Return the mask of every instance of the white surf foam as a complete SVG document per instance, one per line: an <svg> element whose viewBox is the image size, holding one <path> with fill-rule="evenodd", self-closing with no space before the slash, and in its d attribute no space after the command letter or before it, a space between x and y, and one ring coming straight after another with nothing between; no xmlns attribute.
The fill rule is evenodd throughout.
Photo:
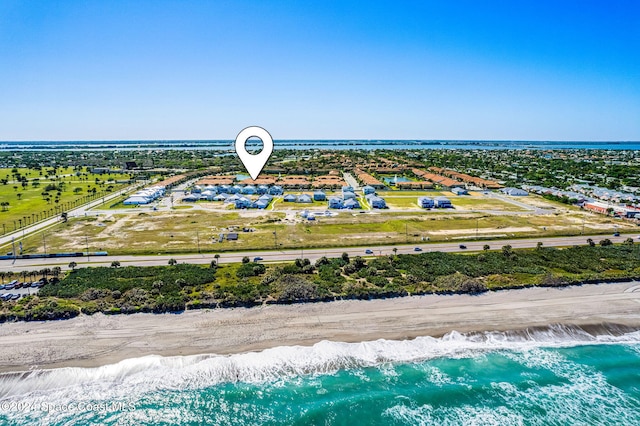
<svg viewBox="0 0 640 426"><path fill-rule="evenodd" d="M465 334L454 331L440 338L426 337L400 341L380 340L357 343L322 341L312 346L285 346L254 352L226 356L210 355L163 357L155 355L124 360L118 363L94 368L65 368L5 374L0 375L0 400L20 398L50 398L55 395L56 400L130 398L157 390L177 390L201 388L227 382L241 382L254 383L274 381L289 377L313 374L330 374L339 370L377 366L387 363L417 362L440 357L458 358L475 356L494 350L526 351L542 347L563 347L593 344L640 344L640 331L616 335L607 333L593 335L580 328L557 325L539 329L533 329L516 332L492 332Z"/></svg>

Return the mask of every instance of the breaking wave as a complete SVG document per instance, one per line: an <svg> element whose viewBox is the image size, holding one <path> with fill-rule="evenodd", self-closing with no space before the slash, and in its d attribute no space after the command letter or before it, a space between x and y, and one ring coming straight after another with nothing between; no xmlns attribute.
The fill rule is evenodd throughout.
<svg viewBox="0 0 640 426"><path fill-rule="evenodd" d="M468 333L451 332L441 337L420 337L410 340L381 340L353 343L322 341L311 346L284 346L253 352L225 356L209 354L205 355L165 357L154 355L124 360L117 363L94 368L64 368L0 374L0 400L9 400L26 396L65 399L87 398L92 399L134 397L143 393L161 390L181 390L202 388L224 383L258 383L275 381L290 377L320 374L331 374L340 370L379 366L386 364L419 362L437 358L467 358L481 355L489 351L525 351L537 348L574 346L596 344L640 344L640 331L621 326L606 324L589 327L558 325L520 330Z"/></svg>

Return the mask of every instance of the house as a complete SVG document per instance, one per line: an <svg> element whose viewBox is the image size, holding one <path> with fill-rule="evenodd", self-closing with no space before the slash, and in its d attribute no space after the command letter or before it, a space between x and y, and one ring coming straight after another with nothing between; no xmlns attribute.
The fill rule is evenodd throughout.
<svg viewBox="0 0 640 426"><path fill-rule="evenodd" d="M418 197L418 205L422 208L434 208L435 206L434 200L428 197Z"/></svg>
<svg viewBox="0 0 640 426"><path fill-rule="evenodd" d="M257 188L257 194L261 195L263 194L267 194L269 190L269 187L266 185L259 185Z"/></svg>
<svg viewBox="0 0 640 426"><path fill-rule="evenodd" d="M352 209L357 209L361 208L361 207L358 201L354 199L348 199L344 202L343 207L343 208Z"/></svg>
<svg viewBox="0 0 640 426"><path fill-rule="evenodd" d="M132 196L123 201L124 206L125 205L132 205L147 204L151 202L152 201L149 197L132 195Z"/></svg>
<svg viewBox="0 0 640 426"><path fill-rule="evenodd" d="M219 186L218 192L221 193L231 194L232 192L232 187L229 185L223 185Z"/></svg>
<svg viewBox="0 0 640 426"><path fill-rule="evenodd" d="M256 193L257 192L257 188L255 186L251 185L247 185L242 189L242 193L245 194L252 195Z"/></svg>
<svg viewBox="0 0 640 426"><path fill-rule="evenodd" d="M351 199L355 199L357 198L355 193L354 192L346 191L344 192L343 193L343 198L344 200Z"/></svg>
<svg viewBox="0 0 640 426"><path fill-rule="evenodd" d="M229 196L229 195L225 193L221 193L213 197L213 201L226 201L226 200Z"/></svg>
<svg viewBox="0 0 640 426"><path fill-rule="evenodd" d="M201 198L197 195L191 194L183 198L182 199L183 202L196 202Z"/></svg>
<svg viewBox="0 0 640 426"><path fill-rule="evenodd" d="M511 196L527 196L528 192L522 189L517 188L507 187L500 190L505 194Z"/></svg>
<svg viewBox="0 0 640 426"><path fill-rule="evenodd" d="M384 199L380 197L375 196L369 198L369 202L372 208L381 209L383 209L387 207Z"/></svg>
<svg viewBox="0 0 640 426"><path fill-rule="evenodd" d="M258 199L259 201L263 201L269 203L273 198L272 196L267 194L262 194Z"/></svg>
<svg viewBox="0 0 640 426"><path fill-rule="evenodd" d="M271 187L270 187L268 192L269 192L270 195L282 195L283 193L283 188L280 186L275 185Z"/></svg>
<svg viewBox="0 0 640 426"><path fill-rule="evenodd" d="M285 202L296 202L297 198L295 195L291 194L288 194L284 196L283 199Z"/></svg>
<svg viewBox="0 0 640 426"><path fill-rule="evenodd" d="M232 187L232 191L235 193L242 193L243 189L243 187L239 185L235 185Z"/></svg>
<svg viewBox="0 0 640 426"><path fill-rule="evenodd" d="M215 192L208 190L206 190L201 193L201 198L205 199L209 201L212 201L216 195Z"/></svg>
<svg viewBox="0 0 640 426"><path fill-rule="evenodd" d="M313 200L312 199L308 194L302 194L298 196L296 200L299 203L312 203Z"/></svg>
<svg viewBox="0 0 640 426"><path fill-rule="evenodd" d="M354 188L351 186L343 186L342 189L343 194L345 192L354 192Z"/></svg>
<svg viewBox="0 0 640 426"><path fill-rule="evenodd" d="M251 208L252 204L251 200L245 197L239 197L235 202L235 207L236 209L240 209Z"/></svg>
<svg viewBox="0 0 640 426"><path fill-rule="evenodd" d="M229 202L234 202L240 199L240 198L244 198L240 195L236 194L232 194L224 201Z"/></svg>
<svg viewBox="0 0 640 426"><path fill-rule="evenodd" d="M313 195L313 199L316 201L325 201L326 199L326 194L322 191L315 191Z"/></svg>
<svg viewBox="0 0 640 426"><path fill-rule="evenodd" d="M362 188L365 195L369 194L373 194L377 191L376 190L373 186L367 185Z"/></svg>
<svg viewBox="0 0 640 426"><path fill-rule="evenodd" d="M451 208L453 207L450 200L448 198L444 197L436 197L434 201L435 203L435 207L438 208Z"/></svg>
<svg viewBox="0 0 640 426"><path fill-rule="evenodd" d="M196 185L192 187L191 190L192 193L201 193L202 191L202 187L198 185Z"/></svg>
<svg viewBox="0 0 640 426"><path fill-rule="evenodd" d="M269 202L261 199L258 199L254 204L255 208L261 209L265 209L268 206Z"/></svg>
<svg viewBox="0 0 640 426"><path fill-rule="evenodd" d="M335 197L330 197L329 200L329 208L338 209L344 208L343 207L343 201L341 198Z"/></svg>
<svg viewBox="0 0 640 426"><path fill-rule="evenodd" d="M453 187L451 190L451 192L455 195L468 195L468 191L464 188L458 187Z"/></svg>

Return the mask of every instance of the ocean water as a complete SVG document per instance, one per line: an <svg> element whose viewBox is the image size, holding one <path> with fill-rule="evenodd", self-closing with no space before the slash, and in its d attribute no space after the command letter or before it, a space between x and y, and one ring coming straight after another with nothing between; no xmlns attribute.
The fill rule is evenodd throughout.
<svg viewBox="0 0 640 426"><path fill-rule="evenodd" d="M640 332L587 331L576 327L553 326L548 328L514 333L503 332L464 334L453 332L441 338L423 337L406 341L382 340L358 343L321 342L310 347L280 347L259 352L226 356L207 355L183 357L148 356L92 369L70 368L0 376L0 424L23 425L151 425L160 424L191 425L209 424L216 425L289 424L310 425L633 425L640 424Z"/></svg>

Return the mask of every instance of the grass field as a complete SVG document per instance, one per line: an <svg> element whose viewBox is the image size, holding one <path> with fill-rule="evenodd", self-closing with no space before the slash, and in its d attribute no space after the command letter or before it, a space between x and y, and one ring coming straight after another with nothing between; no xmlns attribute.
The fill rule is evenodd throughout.
<svg viewBox="0 0 640 426"><path fill-rule="evenodd" d="M121 174L101 175L88 172L77 177L71 168L57 169L57 176L47 176L47 169L43 169L41 176L38 170L28 169L18 169L20 173L28 179L26 187L12 177L11 169L0 169L0 179L8 179L8 183L0 185L0 200L10 203L0 211L0 234L12 231L20 226L40 220L44 217L66 210L80 204L85 201L91 189L96 189L98 193L104 191L116 191L124 185L115 182L119 180L129 180L129 175ZM55 185L55 189L51 187L47 190L48 185Z"/></svg>
<svg viewBox="0 0 640 426"><path fill-rule="evenodd" d="M91 251L106 250L113 254L175 253L197 251L198 243L202 252L220 252L230 250L266 249L281 248L318 247L413 243L428 237L430 241L444 241L459 238L493 238L539 236L580 235L584 223L585 233L610 233L616 224L621 231L637 229L634 225L597 215L579 213L551 215L498 215L433 211L427 214L410 212L405 213L380 211L366 214L342 211L336 217L318 217L315 222L282 223L284 212L241 211L216 212L192 209L158 212L136 212L75 219L48 230L45 236L48 252L86 250L87 241ZM42 235L36 234L25 238L23 245L26 253L39 253L44 251ZM239 241L217 243L219 233L226 233L239 229ZM241 232L243 227L251 228L254 232Z"/></svg>
<svg viewBox="0 0 640 426"><path fill-rule="evenodd" d="M484 197L486 198L466 196L458 196L456 197L449 197L454 207L469 210L488 210L511 211L526 211L524 208L508 202L499 199Z"/></svg>

